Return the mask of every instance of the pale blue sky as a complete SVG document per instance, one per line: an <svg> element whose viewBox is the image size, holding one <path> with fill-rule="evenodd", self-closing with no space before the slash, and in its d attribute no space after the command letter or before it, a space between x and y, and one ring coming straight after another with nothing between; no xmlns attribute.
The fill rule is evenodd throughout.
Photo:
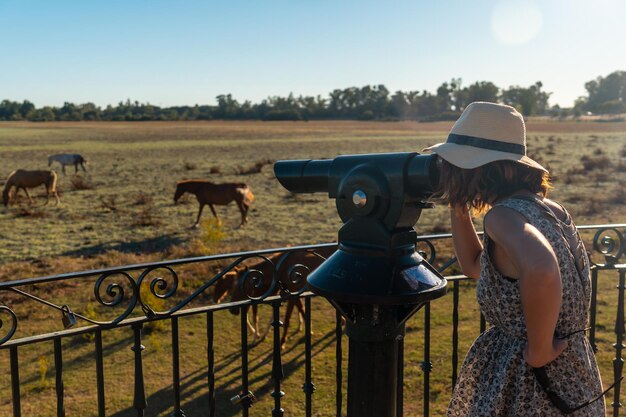
<svg viewBox="0 0 626 417"><path fill-rule="evenodd" d="M127 98L162 106L213 103L217 94L231 93L240 101L247 99L256 102L271 95L327 95L332 89L383 83L391 90L434 90L443 82L460 76L464 85L487 79L500 87L525 86L542 80L545 90L553 93L550 103L571 106L576 97L585 94L584 82L626 67L626 0L475 0L471 1L261 0L188 1L138 0L0 0L0 99L31 100L38 106L92 101L99 105L114 104Z"/></svg>

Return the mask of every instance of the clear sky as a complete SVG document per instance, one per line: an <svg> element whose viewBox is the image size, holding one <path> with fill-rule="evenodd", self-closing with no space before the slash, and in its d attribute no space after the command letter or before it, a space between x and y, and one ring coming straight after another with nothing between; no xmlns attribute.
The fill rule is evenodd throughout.
<svg viewBox="0 0 626 417"><path fill-rule="evenodd" d="M539 80L552 95L549 103L570 107L578 96L585 94L584 82L617 70L626 70L626 0L465 0L461 1L379 0L198 0L171 1L153 0L0 0L0 99L29 100L39 106L92 101L99 105L114 104L128 98L161 106L204 104L214 104L216 94L232 93L236 99L257 102L271 95L326 95L333 89L384 83L391 91L427 90L433 92L442 82L461 77L465 86L477 81L493 81L498 87L528 86Z"/></svg>

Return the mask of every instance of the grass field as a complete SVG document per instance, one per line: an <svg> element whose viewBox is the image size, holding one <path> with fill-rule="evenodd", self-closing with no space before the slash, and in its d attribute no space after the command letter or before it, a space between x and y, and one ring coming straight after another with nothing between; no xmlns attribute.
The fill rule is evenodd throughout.
<svg viewBox="0 0 626 417"><path fill-rule="evenodd" d="M251 186L256 198L248 227L237 229L239 214L234 204L217 208L227 234L224 242L239 248L256 248L331 241L335 239L339 221L332 202L323 194L294 196L282 188L274 178L271 165L264 165L259 174L239 175L269 161L299 158L328 158L341 154L379 152L420 151L424 146L444 140L449 124L337 122L280 123L248 122L241 123L208 122L204 123L87 123L30 124L6 123L0 125L0 178L5 178L14 169L44 169L47 165L47 155L60 152L78 152L89 158L88 173L74 176L72 167L65 176L59 172L59 187L62 193L62 205L43 207L43 187L34 193L39 195L36 207L29 207L23 194L7 213L0 214L0 258L3 262L54 256L84 256L114 250L133 253L157 252L189 242L199 233L191 228L197 212L196 200L188 196L181 205L173 205L175 182L183 179L204 178L218 182L243 181ZM544 123L528 125L530 153L551 168L557 180L553 195L571 208L579 224L618 221L621 206L615 203L624 196L623 181L625 174L626 126L618 123ZM417 229L423 232L447 228L446 210L439 208L424 213ZM586 172L580 158L586 155L590 169Z"/></svg>
<svg viewBox="0 0 626 417"><path fill-rule="evenodd" d="M131 123L0 123L0 179L15 169L46 169L48 154L63 152L82 153L89 161L88 174L58 173L63 204L43 206L43 189L30 193L36 196L36 206L30 207L23 196L0 216L0 281L195 255L334 241L340 223L332 201L325 195L293 195L279 187L268 162L281 159L331 158L339 154L414 151L444 140L450 123L426 123L338 122L281 123L257 122ZM556 180L552 195L571 211L578 224L625 222L626 123L528 122L529 154L550 168ZM239 214L234 204L216 209L223 221L224 236L217 245L203 245L206 228L191 229L197 212L196 200L186 196L182 204L173 205L175 181L192 178L249 183L256 197L248 225L238 229ZM55 415L52 343L20 349L23 416ZM201 415L205 408L206 354L203 317L181 320L181 372L183 376L184 409L188 416ZM64 341L65 377L68 416L95 416L95 378L91 340L79 338ZM116 416L134 415L129 408L132 403L132 371L131 332L123 329L106 333L107 412ZM169 329L166 324L146 333L145 365L150 416L168 416L172 399ZM329 410L334 400L334 343L332 333L334 313L324 300L314 300L314 357L315 410ZM238 319L226 313L216 315L216 338L220 416L238 415L227 399L238 392L238 335L233 337L232 329L238 329ZM433 392L432 416L442 414L450 394L450 296L433 305ZM406 416L421 414L421 323L420 314L409 323L405 394ZM300 336L294 336L285 350L285 407L293 417L302 415L303 347ZM600 331L601 350L597 353L605 377L611 377L615 285L607 275L601 286ZM253 389L261 399L250 415L268 415L272 404L268 339L252 349ZM50 313L13 299L3 298L20 316L20 336L49 330L45 324L54 318ZM472 285L462 287L461 352L465 352L478 332L478 316ZM93 300L93 283L49 287L48 294L57 301L70 299L83 312ZM425 211L416 227L419 233L449 230L445 206ZM10 384L7 371L0 374L0 415L10 415ZM186 292L199 284L203 275L191 271L185 282ZM8 369L8 353L0 351L0 369ZM323 417L333 412L318 412Z"/></svg>

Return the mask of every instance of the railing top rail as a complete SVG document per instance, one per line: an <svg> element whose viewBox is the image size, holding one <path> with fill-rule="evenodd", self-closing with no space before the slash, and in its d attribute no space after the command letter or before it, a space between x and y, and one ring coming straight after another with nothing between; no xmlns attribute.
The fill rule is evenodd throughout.
<svg viewBox="0 0 626 417"><path fill-rule="evenodd" d="M46 276L0 282L0 290L11 287L13 288L19 286L37 284L69 279L103 275L104 274L110 275L120 272L124 272L149 268L169 267L194 263L220 260L232 258L244 258L248 256L252 256L269 254L281 252L281 253L303 251L336 246L338 243L326 243L322 244L307 245L238 252L224 254L194 257L135 264L122 266L89 270Z"/></svg>

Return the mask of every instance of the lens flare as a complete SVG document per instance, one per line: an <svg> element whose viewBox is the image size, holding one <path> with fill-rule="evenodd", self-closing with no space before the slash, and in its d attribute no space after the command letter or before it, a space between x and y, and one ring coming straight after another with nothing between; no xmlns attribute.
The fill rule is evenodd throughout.
<svg viewBox="0 0 626 417"><path fill-rule="evenodd" d="M507 45L518 45L526 43L530 41L537 36L541 29L543 20L541 11L535 2L528 0L509 0L498 3L493 9L491 21L491 29L496 40L501 43Z"/></svg>

